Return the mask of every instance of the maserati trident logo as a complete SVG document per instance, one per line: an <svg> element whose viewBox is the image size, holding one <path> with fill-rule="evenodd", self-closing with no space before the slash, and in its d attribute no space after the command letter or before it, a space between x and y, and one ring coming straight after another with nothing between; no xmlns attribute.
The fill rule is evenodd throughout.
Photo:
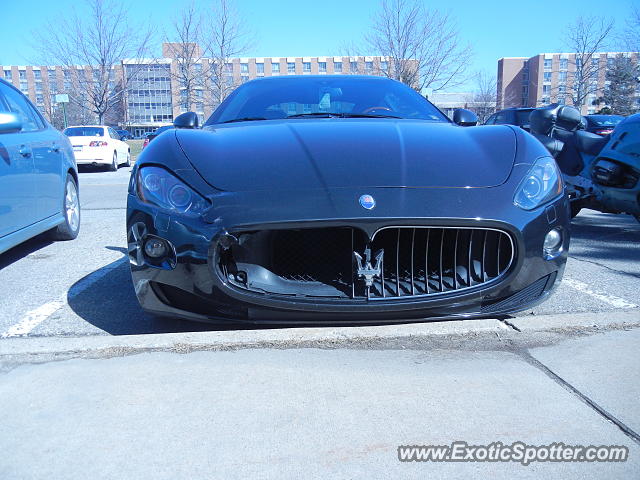
<svg viewBox="0 0 640 480"><path fill-rule="evenodd" d="M363 195L359 198L359 202L362 207L368 210L372 209L376 206L376 202L374 198L370 195L368 194L364 194L366 195Z"/></svg>
<svg viewBox="0 0 640 480"><path fill-rule="evenodd" d="M373 284L374 277L380 277L382 273L382 270L384 250L382 249L377 252L375 256L374 264L371 263L371 250L368 246L364 252L365 256L364 260L358 252L354 252L354 256L357 264L357 272L358 278L363 278L365 282L365 287L371 287Z"/></svg>

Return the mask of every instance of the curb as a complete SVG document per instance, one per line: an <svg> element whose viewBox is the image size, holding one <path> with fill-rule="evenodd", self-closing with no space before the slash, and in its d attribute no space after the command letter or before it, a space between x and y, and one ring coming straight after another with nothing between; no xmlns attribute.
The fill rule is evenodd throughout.
<svg viewBox="0 0 640 480"><path fill-rule="evenodd" d="M596 331L640 327L640 309L597 313L577 313L542 316L517 317L503 321L492 319L451 321L371 326L294 328L258 330L215 331L117 336L104 335L77 337L19 337L0 340L0 357L23 355L57 355L66 354L81 355L101 351L138 351L161 350L188 351L207 348L214 349L266 348L282 346L293 347L311 344L328 344L414 338L419 337L471 337L490 334L498 335L507 333L517 335L547 332Z"/></svg>

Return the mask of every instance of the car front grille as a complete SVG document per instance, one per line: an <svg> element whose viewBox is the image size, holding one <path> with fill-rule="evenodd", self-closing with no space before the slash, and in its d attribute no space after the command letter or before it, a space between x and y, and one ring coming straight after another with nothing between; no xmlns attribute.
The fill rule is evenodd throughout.
<svg viewBox="0 0 640 480"><path fill-rule="evenodd" d="M218 267L223 278L239 288L261 293L316 297L330 297L373 300L440 295L494 283L507 272L513 263L515 255L514 242L509 234L498 229L467 227L387 227L377 231L371 240L359 228L298 229L246 232L238 235L236 244L226 250L219 246Z"/></svg>

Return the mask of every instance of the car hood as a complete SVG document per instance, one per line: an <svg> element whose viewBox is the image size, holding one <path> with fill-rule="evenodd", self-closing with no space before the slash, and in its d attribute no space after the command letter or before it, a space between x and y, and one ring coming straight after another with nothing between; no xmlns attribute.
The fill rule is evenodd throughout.
<svg viewBox="0 0 640 480"><path fill-rule="evenodd" d="M516 154L516 136L510 127L483 127L463 128L451 124L412 120L376 119L298 119L246 122L206 127L201 130L175 130L178 143L193 166L210 185L225 191L251 191L269 189L299 189L357 187L487 187L501 185L509 177Z"/></svg>

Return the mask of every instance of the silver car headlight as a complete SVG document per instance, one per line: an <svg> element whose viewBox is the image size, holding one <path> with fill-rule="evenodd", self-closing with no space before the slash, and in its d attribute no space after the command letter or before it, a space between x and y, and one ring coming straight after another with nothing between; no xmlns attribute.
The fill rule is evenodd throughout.
<svg viewBox="0 0 640 480"><path fill-rule="evenodd" d="M139 169L137 185L138 195L142 201L182 214L199 215L209 206L208 201L183 182L163 168L151 166L146 166Z"/></svg>
<svg viewBox="0 0 640 480"><path fill-rule="evenodd" d="M531 210L556 198L563 193L563 185L560 172L555 160L550 157L544 157L537 160L533 166L518 186L514 198L514 204L519 207L525 210Z"/></svg>

